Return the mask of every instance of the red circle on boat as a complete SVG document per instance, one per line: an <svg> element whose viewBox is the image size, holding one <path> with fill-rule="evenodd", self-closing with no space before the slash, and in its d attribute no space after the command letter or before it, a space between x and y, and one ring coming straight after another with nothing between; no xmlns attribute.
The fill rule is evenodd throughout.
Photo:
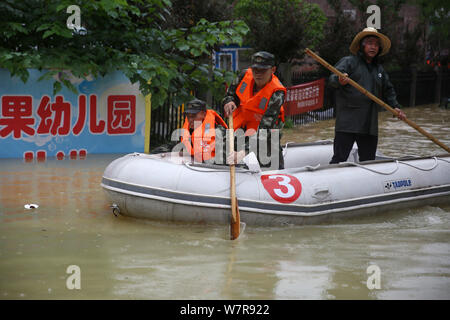
<svg viewBox="0 0 450 320"><path fill-rule="evenodd" d="M298 199L300 195L302 190L302 186L299 180L295 177L290 175L284 174L272 174L268 175L262 175L261 180L264 187L274 200L283 203L289 203L293 202Z"/></svg>

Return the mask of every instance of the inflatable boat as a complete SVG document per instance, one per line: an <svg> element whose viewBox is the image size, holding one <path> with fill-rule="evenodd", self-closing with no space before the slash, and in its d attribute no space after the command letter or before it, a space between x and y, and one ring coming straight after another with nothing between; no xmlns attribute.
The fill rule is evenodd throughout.
<svg viewBox="0 0 450 320"><path fill-rule="evenodd" d="M359 163L355 146L346 163L328 165L333 152L332 141L320 141L315 143L287 144L283 149L285 169L265 171L248 167L236 168L236 191L241 220L248 225L267 226L290 224L294 225L328 223L359 215L376 215L383 212L417 206L450 204L450 154L422 157L388 158L378 154L377 160ZM229 167L225 166L192 163L184 158L170 153L151 155L139 153L132 153L115 160L105 169L101 185L109 196L114 213L132 217L168 221L230 224L230 178Z"/></svg>

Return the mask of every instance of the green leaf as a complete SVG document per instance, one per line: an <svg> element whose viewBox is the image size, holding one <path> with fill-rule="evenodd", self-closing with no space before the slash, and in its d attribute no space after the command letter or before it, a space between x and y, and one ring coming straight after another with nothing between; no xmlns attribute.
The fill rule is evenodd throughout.
<svg viewBox="0 0 450 320"><path fill-rule="evenodd" d="M42 37L42 39L45 39L50 36L54 34L55 32L53 29L51 30L47 30Z"/></svg>
<svg viewBox="0 0 450 320"><path fill-rule="evenodd" d="M66 10L68 6L67 4L63 3L61 4L60 4L56 7L56 11L58 12L62 10Z"/></svg>
<svg viewBox="0 0 450 320"><path fill-rule="evenodd" d="M24 27L23 27L21 23L9 23L9 25L12 29L20 32L23 33L27 34L28 32L28 30Z"/></svg>
<svg viewBox="0 0 450 320"><path fill-rule="evenodd" d="M38 81L47 80L51 79L54 75L58 73L58 71L54 70L50 70L52 71L48 71L38 78Z"/></svg>
<svg viewBox="0 0 450 320"><path fill-rule="evenodd" d="M209 73L208 69L204 66L200 66L197 68L203 72L203 73L208 74Z"/></svg>
<svg viewBox="0 0 450 320"><path fill-rule="evenodd" d="M66 87L75 94L78 94L78 90L77 89L70 81L63 78L62 80L61 78L61 81L64 85Z"/></svg>
<svg viewBox="0 0 450 320"><path fill-rule="evenodd" d="M61 92L62 87L61 83L58 81L54 81L53 84L53 93L54 97L60 90Z"/></svg>
<svg viewBox="0 0 450 320"><path fill-rule="evenodd" d="M175 44L178 50L182 51L186 51L189 50L190 47L189 46L187 43L179 41Z"/></svg>
<svg viewBox="0 0 450 320"><path fill-rule="evenodd" d="M200 50L196 48L191 48L191 50L189 52L195 57L199 56L200 54L201 56L201 50Z"/></svg>
<svg viewBox="0 0 450 320"><path fill-rule="evenodd" d="M51 24L43 24L41 25L37 28L36 29L37 32L48 29L53 25Z"/></svg>

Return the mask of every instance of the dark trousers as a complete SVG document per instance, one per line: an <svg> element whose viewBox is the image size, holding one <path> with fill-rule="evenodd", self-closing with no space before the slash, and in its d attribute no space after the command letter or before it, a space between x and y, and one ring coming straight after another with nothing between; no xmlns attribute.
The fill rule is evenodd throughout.
<svg viewBox="0 0 450 320"><path fill-rule="evenodd" d="M330 162L330 164L342 162L346 161L354 143L356 141L358 147L358 151L359 161L363 161L374 160L377 148L378 136L371 135L367 134L362 134L342 132L335 132L334 145L334 154Z"/></svg>

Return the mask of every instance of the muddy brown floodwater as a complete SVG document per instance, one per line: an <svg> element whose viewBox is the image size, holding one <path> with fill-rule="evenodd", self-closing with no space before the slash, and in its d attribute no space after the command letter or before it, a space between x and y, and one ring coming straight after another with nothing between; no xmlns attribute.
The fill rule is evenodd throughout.
<svg viewBox="0 0 450 320"><path fill-rule="evenodd" d="M108 163L121 155L110 155L89 155L83 160L52 160L27 163L17 159L0 159L0 299L450 299L450 205L417 208L395 212L387 212L375 217L365 217L331 225L272 227L248 227L238 241L227 240L228 230L225 226L198 225L152 222L113 216L105 195L100 186L101 176ZM445 152L413 129L384 112L380 114L380 135L379 150L389 156L440 154ZM450 146L450 112L431 106L406 109L407 116L444 143ZM334 120L327 120L284 131L283 141L305 142L333 138ZM380 289L369 289L367 285L372 266L379 269ZM73 288L72 274L67 272L69 266L78 266L80 273L80 288ZM25 209L25 204L37 204L39 208Z"/></svg>

